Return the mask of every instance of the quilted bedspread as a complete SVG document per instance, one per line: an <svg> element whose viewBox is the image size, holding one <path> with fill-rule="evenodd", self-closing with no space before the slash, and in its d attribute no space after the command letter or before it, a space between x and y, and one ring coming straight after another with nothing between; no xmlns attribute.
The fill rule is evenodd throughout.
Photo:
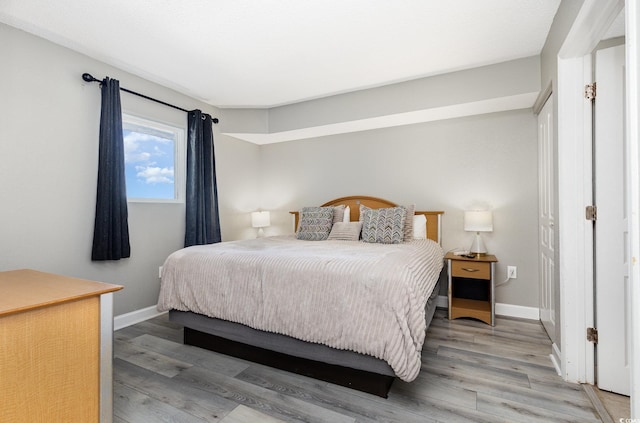
<svg viewBox="0 0 640 423"><path fill-rule="evenodd" d="M164 263L158 307L162 312L171 309L189 311L246 325L252 328L286 335L306 341L370 355L387 361L398 377L406 381L414 380L421 368L421 352L426 332L425 305L437 281L443 265L443 252L438 244L430 240L418 240L392 245L347 241L301 241L292 236L279 236L189 247L171 254Z"/></svg>

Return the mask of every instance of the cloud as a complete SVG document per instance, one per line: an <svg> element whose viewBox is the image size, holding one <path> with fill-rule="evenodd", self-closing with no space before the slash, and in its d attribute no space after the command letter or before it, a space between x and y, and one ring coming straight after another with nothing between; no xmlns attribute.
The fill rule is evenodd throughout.
<svg viewBox="0 0 640 423"><path fill-rule="evenodd" d="M141 180L148 184L164 183L169 184L174 184L174 171L173 167L168 168L164 168L153 166L136 166L137 171L136 176Z"/></svg>
<svg viewBox="0 0 640 423"><path fill-rule="evenodd" d="M126 135L124 137L124 147L125 163L142 163L150 161L153 156L162 156L167 154L161 150L160 145L166 145L172 143L172 140L143 133L127 131Z"/></svg>

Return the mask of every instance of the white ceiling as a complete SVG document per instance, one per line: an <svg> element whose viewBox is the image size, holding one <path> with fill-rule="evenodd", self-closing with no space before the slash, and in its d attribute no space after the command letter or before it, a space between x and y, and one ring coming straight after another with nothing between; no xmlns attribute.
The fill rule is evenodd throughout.
<svg viewBox="0 0 640 423"><path fill-rule="evenodd" d="M0 0L0 21L27 31L218 107L270 107L530 56L540 54L560 0L199 0L54 0Z"/></svg>

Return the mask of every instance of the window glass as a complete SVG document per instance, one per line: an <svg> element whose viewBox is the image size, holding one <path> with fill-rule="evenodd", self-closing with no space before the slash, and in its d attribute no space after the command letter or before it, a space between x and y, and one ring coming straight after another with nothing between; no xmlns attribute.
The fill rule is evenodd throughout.
<svg viewBox="0 0 640 423"><path fill-rule="evenodd" d="M127 196L129 200L152 201L172 201L181 200L181 191L178 187L183 173L182 157L184 129L124 114L123 119L123 129L125 164L125 173L127 189Z"/></svg>

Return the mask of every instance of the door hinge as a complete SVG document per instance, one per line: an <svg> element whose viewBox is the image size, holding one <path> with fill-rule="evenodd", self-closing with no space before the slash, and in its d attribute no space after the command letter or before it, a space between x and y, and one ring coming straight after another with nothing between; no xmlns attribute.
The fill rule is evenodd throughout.
<svg viewBox="0 0 640 423"><path fill-rule="evenodd" d="M598 331L596 328L590 327L588 328L587 329L587 340L596 344L598 343Z"/></svg>
<svg viewBox="0 0 640 423"><path fill-rule="evenodd" d="M584 94L586 99L589 100L594 100L596 97L596 84L595 82L590 84L585 85L585 89Z"/></svg>
<svg viewBox="0 0 640 423"><path fill-rule="evenodd" d="M587 220L596 221L597 219L597 206L591 205L587 206L586 205L585 213L585 217Z"/></svg>

